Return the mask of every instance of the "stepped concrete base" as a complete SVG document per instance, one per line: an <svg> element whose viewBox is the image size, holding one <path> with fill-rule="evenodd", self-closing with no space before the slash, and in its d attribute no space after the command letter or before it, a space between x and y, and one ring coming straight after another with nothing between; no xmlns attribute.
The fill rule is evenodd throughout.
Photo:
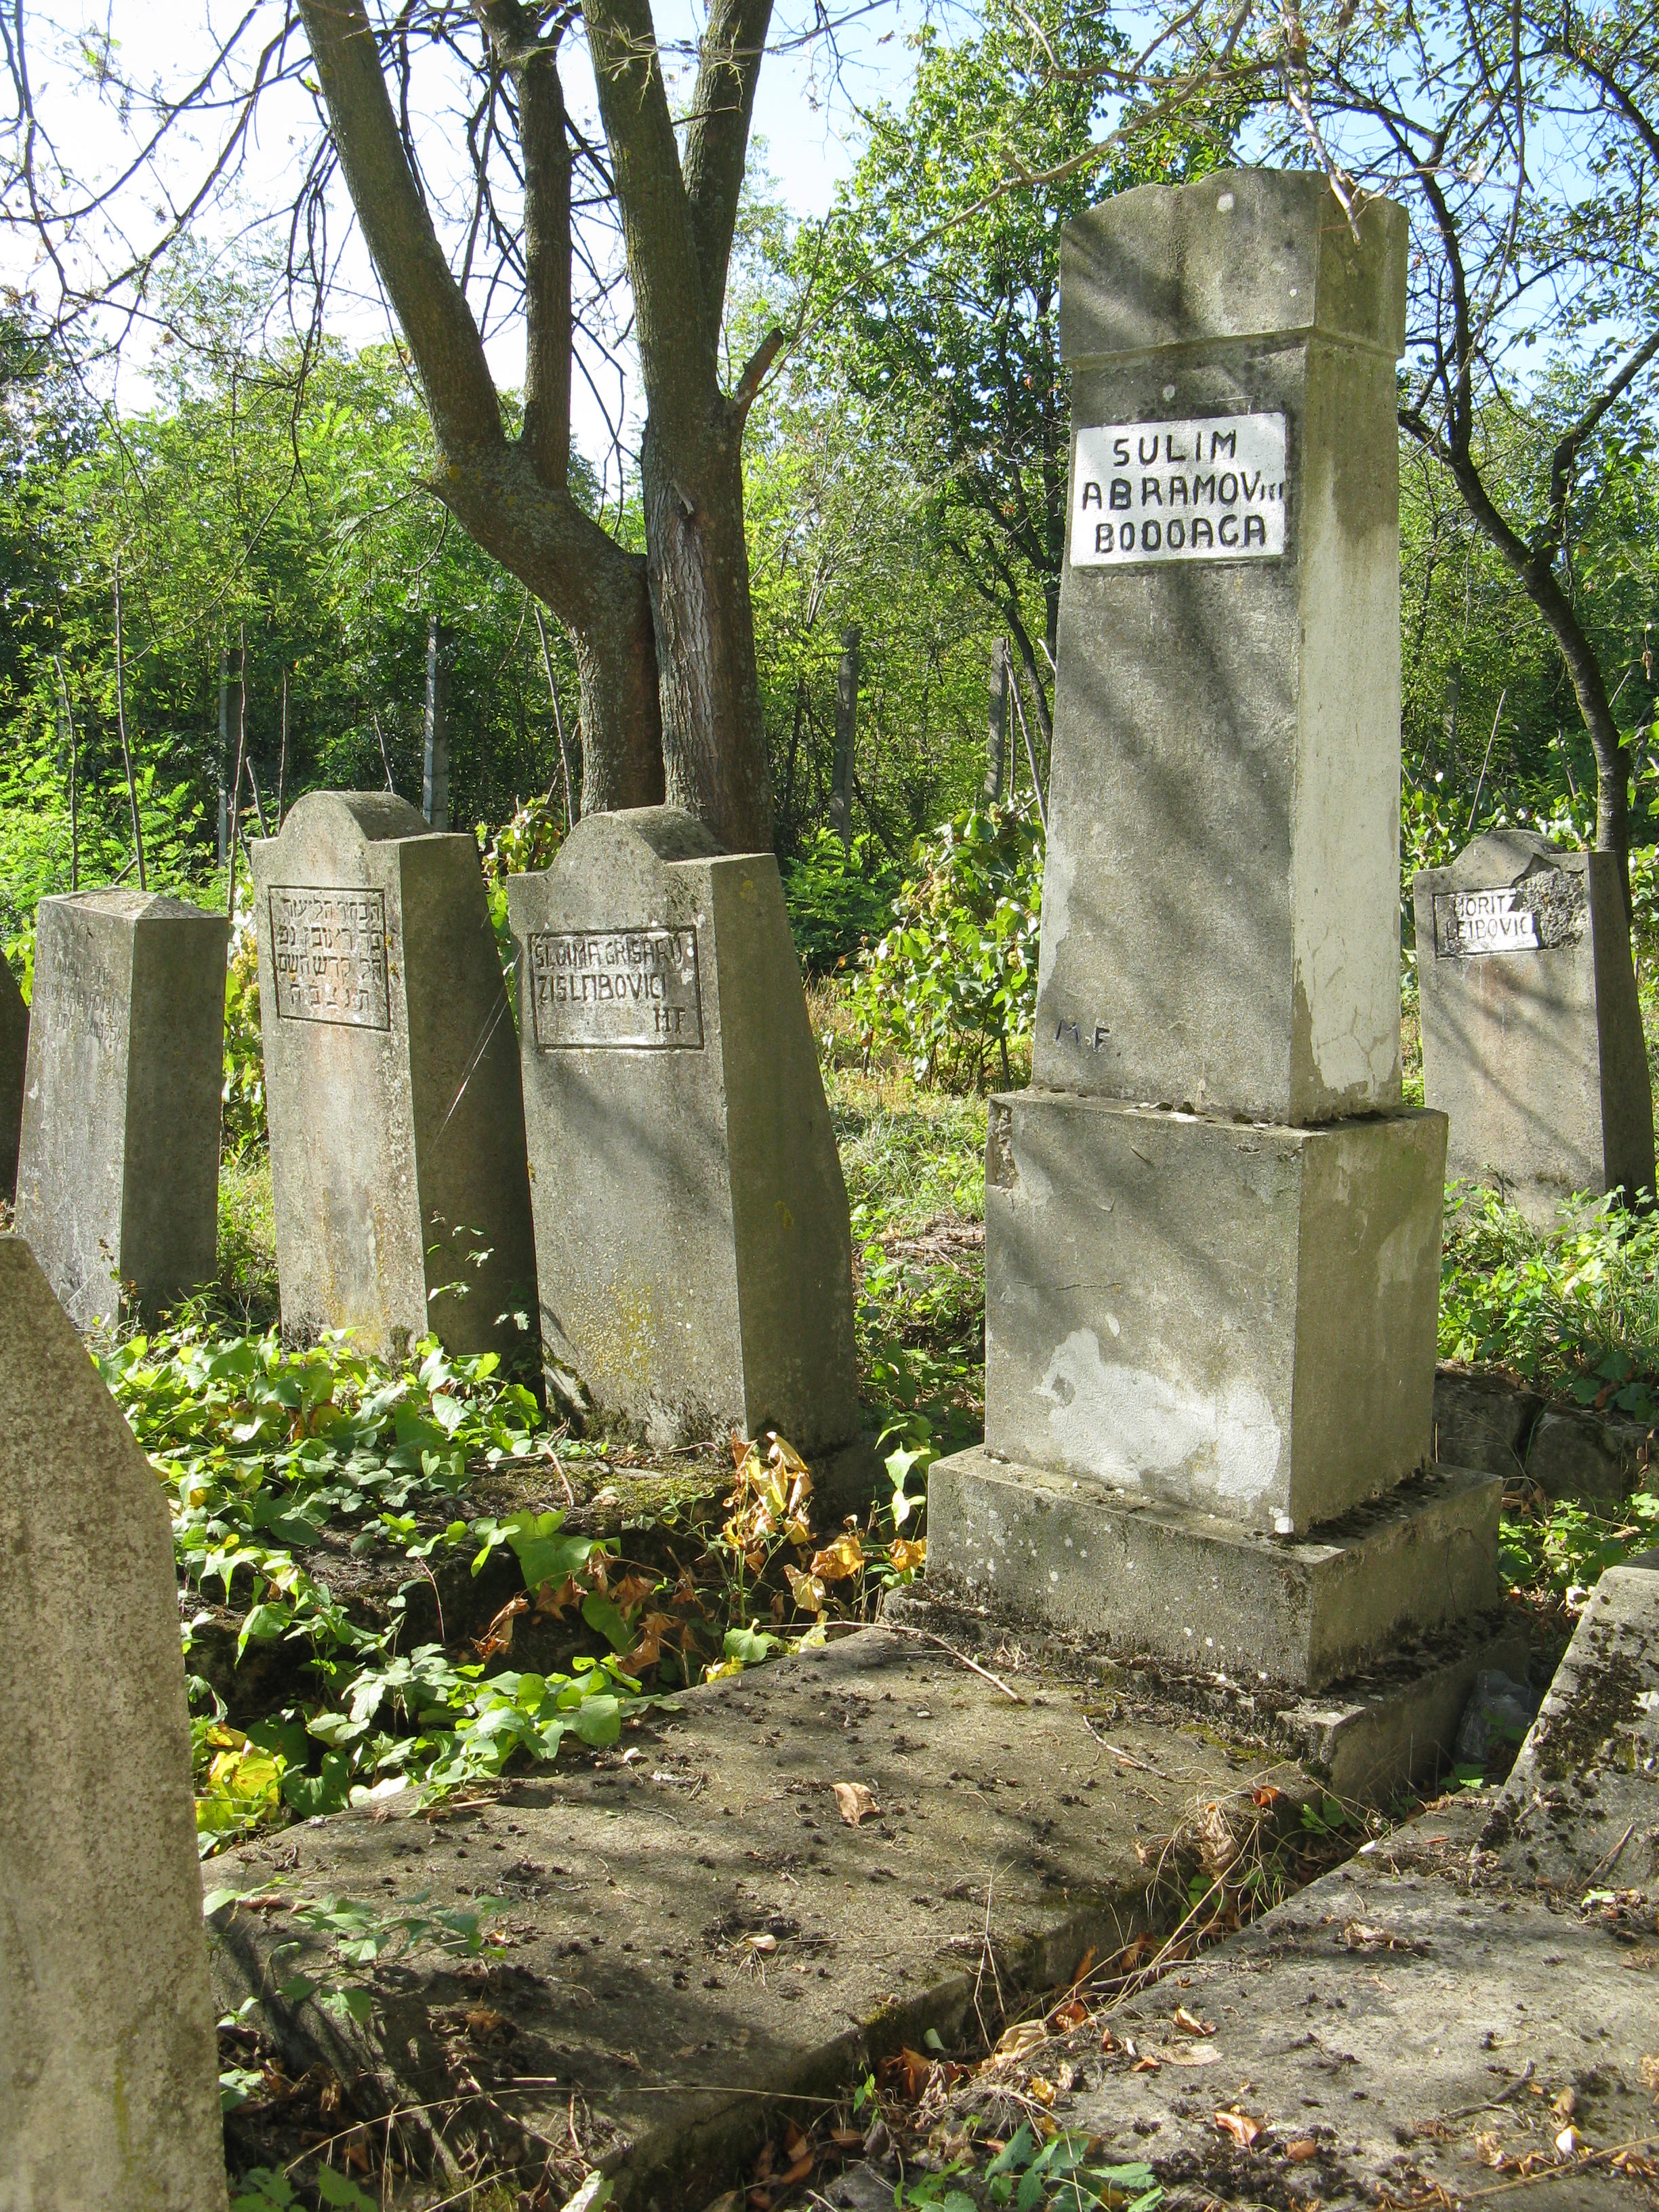
<svg viewBox="0 0 1659 2212"><path fill-rule="evenodd" d="M1112 1492L1103 1485L1001 1461L981 1447L937 1462L928 1476L928 1593L983 1605L1120 1650L1156 1656L1183 1667L1316 1690L1360 1670L1401 1643L1489 1613L1498 1604L1498 1519L1502 1486L1498 1478L1441 1468L1301 1540L1269 1539L1216 1517Z"/></svg>
<svg viewBox="0 0 1659 2212"><path fill-rule="evenodd" d="M986 1437L1009 1457L1281 1535L1304 1532L1392 1489L1430 1460L1446 1132L1444 1116L1419 1112L1297 1127L1248 1124L1031 1090L993 1099L988 1124Z"/></svg>

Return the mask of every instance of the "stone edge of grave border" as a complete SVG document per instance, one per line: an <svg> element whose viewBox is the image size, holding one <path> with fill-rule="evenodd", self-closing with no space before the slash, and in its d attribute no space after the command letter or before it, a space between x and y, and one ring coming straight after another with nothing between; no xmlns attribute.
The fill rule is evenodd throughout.
<svg viewBox="0 0 1659 2212"><path fill-rule="evenodd" d="M1510 1380L1502 1372L1440 1363L1436 1368L1434 1415L1437 1444L1442 1429L1457 1422L1455 1463L1514 1480L1534 1480L1553 1498L1617 1501L1644 1487L1650 1470L1647 1455L1659 1432L1659 1425L1571 1403ZM1594 1471L1618 1469L1613 1480L1595 1483L1579 1472L1587 1456ZM1485 1431L1485 1445L1471 1441L1480 1431Z"/></svg>

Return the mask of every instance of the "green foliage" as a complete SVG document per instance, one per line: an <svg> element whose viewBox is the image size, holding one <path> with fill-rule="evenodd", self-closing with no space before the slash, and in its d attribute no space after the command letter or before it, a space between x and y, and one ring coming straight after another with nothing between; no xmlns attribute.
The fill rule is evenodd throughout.
<svg viewBox="0 0 1659 2212"><path fill-rule="evenodd" d="M985 2168L988 2195L994 2205L1012 2207L1012 2212L1152 2212L1164 2200L1164 2192L1145 2162L1110 2163L1101 2160L1090 2136L1060 2129L1044 2140L1025 2122ZM908 2202L939 2202L912 2196Z"/></svg>
<svg viewBox="0 0 1659 2212"><path fill-rule="evenodd" d="M785 899L797 950L807 975L823 975L846 966L888 927L899 876L869 831L859 834L848 848L833 830L823 827L809 836L784 874Z"/></svg>
<svg viewBox="0 0 1659 2212"><path fill-rule="evenodd" d="M1632 1214L1613 1197L1577 1202L1562 1225L1540 1231L1488 1188L1455 1182L1449 1186L1442 1267L1439 1346L1442 1358L1500 1368L1584 1405L1613 1408L1645 1422L1659 1419L1659 1213Z"/></svg>
<svg viewBox="0 0 1659 2212"><path fill-rule="evenodd" d="M855 1312L862 1395L882 1421L882 1440L896 1489L917 1486L935 1456L978 1441L982 1431L984 1280L982 1233L986 1125L984 1103L915 1091L903 1082L881 1085L845 1073L831 1077L830 1091L848 1189L859 1279ZM913 1534L910 1517L896 1514L894 1525Z"/></svg>
<svg viewBox="0 0 1659 2212"><path fill-rule="evenodd" d="M1575 1499L1552 1500L1547 1510L1534 1513L1507 1510L1500 1522L1500 1571L1510 1587L1530 1596L1561 1601L1575 1586L1580 1590L1590 1589L1606 1570L1654 1547L1659 1537L1659 1492L1640 1492L1620 1502L1617 1519L1595 1513L1588 1504Z"/></svg>
<svg viewBox="0 0 1659 2212"><path fill-rule="evenodd" d="M983 1089L988 1054L996 1051L1004 1083L1012 1081L1009 1048L1029 1038L1035 1010L1043 843L1040 824L1023 806L973 806L917 845L921 873L906 882L898 896L896 923L863 962L854 999L869 1049L894 1048L904 1055L920 1081Z"/></svg>
<svg viewBox="0 0 1659 2212"><path fill-rule="evenodd" d="M476 1574L500 1543L514 1548L532 1592L588 1575L605 1546L562 1534L562 1513L449 1521L475 1467L489 1469L527 1458L538 1448L544 1419L530 1390L501 1376L495 1355L452 1359L431 1340L397 1367L366 1358L334 1334L308 1352L286 1352L275 1336L221 1336L198 1311L167 1334L134 1336L100 1356L100 1368L170 1492L175 1554L183 1581L205 1597L211 1583L243 1607L237 1652L278 1639L306 1645L319 1696L245 1731L229 1725L219 1704L193 1723L198 1829L209 1849L288 1807L301 1814L336 1809L353 1793L415 1783L435 1790L498 1771L514 1754L550 1759L567 1731L589 1745L615 1741L624 1706L639 1691L612 1655L574 1659L570 1674L488 1673L486 1663L453 1664L440 1644L399 1652L400 1605L385 1630L365 1628L294 1557L328 1536L355 1552L391 1545L404 1549L415 1576L436 1545L471 1545Z"/></svg>
<svg viewBox="0 0 1659 2212"><path fill-rule="evenodd" d="M225 1032L222 1149L224 1158L234 1162L267 1140L256 932L252 917L245 908L237 915L229 947L224 1013Z"/></svg>

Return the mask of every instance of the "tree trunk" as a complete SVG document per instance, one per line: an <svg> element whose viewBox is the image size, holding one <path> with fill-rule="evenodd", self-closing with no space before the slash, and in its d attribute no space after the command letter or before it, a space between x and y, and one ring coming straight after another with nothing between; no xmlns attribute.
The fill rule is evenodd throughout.
<svg viewBox="0 0 1659 2212"><path fill-rule="evenodd" d="M741 470L741 426L714 425L690 466L674 469L648 416L641 449L650 599L660 700L660 744L668 801L696 815L732 851L768 851L772 842L771 793L754 645Z"/></svg>
<svg viewBox="0 0 1659 2212"><path fill-rule="evenodd" d="M1005 781L1007 743L1009 673L1007 642L1000 637L993 647L988 706L987 769L981 793L986 801L994 804L1001 800Z"/></svg>
<svg viewBox="0 0 1659 2212"><path fill-rule="evenodd" d="M857 710L860 674L860 628L853 624L845 630L837 675L836 722L836 758L830 808L830 826L846 848L851 845Z"/></svg>
<svg viewBox="0 0 1659 2212"><path fill-rule="evenodd" d="M1627 921L1632 914L1629 872L1629 756L1623 745L1597 658L1552 562L1537 556L1500 514L1468 454L1453 453L1453 473L1473 517L1517 577L1548 627L1560 653L1591 744L1597 769L1596 848L1616 855Z"/></svg>

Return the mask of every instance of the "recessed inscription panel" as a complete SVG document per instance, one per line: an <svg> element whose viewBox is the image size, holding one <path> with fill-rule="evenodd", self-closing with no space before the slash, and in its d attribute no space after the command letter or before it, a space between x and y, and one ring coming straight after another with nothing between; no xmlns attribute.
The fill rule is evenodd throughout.
<svg viewBox="0 0 1659 2212"><path fill-rule="evenodd" d="M1285 417L1279 412L1078 428L1070 525L1070 558L1073 568L1190 561L1217 562L1282 556L1285 549L1286 453Z"/></svg>
<svg viewBox="0 0 1659 2212"><path fill-rule="evenodd" d="M528 941L535 1038L540 1050L621 1047L640 1049L702 1049L703 1037L696 930L645 927L635 929L533 933Z"/></svg>
<svg viewBox="0 0 1659 2212"><path fill-rule="evenodd" d="M1435 892L1433 902L1436 957L1458 957L1545 950L1578 941L1584 933L1589 904L1583 880L1575 872L1548 868L1525 878L1517 884L1485 889Z"/></svg>
<svg viewBox="0 0 1659 2212"><path fill-rule="evenodd" d="M390 1026L384 895L376 890L272 886L269 893L272 955L279 1018L388 1030Z"/></svg>

